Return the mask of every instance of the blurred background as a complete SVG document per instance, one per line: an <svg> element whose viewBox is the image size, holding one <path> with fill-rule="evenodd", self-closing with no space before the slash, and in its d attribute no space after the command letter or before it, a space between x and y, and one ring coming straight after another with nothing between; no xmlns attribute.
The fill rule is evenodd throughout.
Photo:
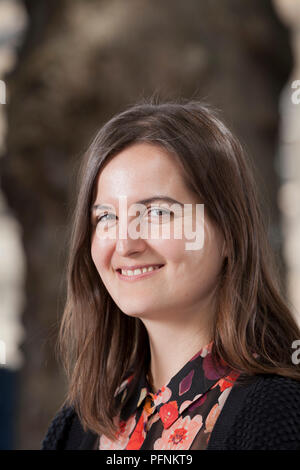
<svg viewBox="0 0 300 470"><path fill-rule="evenodd" d="M0 0L0 449L39 449L50 422L60 406L66 391L66 380L54 354L54 347L65 298L65 267L68 238L70 206L76 198L74 180L81 157L98 128L113 115L141 98L155 96L165 99L188 98L203 98L222 111L221 115L236 134L255 163L270 238L292 310L300 317L300 95L297 91L300 81L300 0L72 0Z"/></svg>

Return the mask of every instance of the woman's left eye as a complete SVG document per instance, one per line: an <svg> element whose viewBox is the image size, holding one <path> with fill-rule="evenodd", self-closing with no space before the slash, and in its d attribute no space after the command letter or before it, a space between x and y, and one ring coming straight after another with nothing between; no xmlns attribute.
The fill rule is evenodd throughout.
<svg viewBox="0 0 300 470"><path fill-rule="evenodd" d="M154 211L161 212L163 216L164 215L170 215L171 213L170 211L159 207L157 208L151 208L148 213Z"/></svg>

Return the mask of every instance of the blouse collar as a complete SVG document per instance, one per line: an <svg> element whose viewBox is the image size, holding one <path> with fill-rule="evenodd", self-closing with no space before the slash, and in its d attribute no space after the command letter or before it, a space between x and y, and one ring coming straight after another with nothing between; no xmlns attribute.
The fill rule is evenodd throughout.
<svg viewBox="0 0 300 470"><path fill-rule="evenodd" d="M145 372L136 378L136 384L131 396L121 411L120 419L125 421L141 407L145 405L146 398L148 395L147 407L151 415L154 410L158 411L162 420L164 427L167 428L177 419L178 413L180 414L189 406L193 403L195 407L199 405L205 399L204 394L217 383L219 379L230 373L230 368L223 362L216 366L213 362L211 353L213 342L210 343L203 347L173 376L169 382L156 393L152 391ZM124 401L130 388L130 384L134 384L135 373L131 373L122 383L116 393L121 398L121 402ZM164 418L166 408L170 409L168 419ZM160 413L160 410L163 405L164 413ZM170 404L169 408L165 406L166 404Z"/></svg>

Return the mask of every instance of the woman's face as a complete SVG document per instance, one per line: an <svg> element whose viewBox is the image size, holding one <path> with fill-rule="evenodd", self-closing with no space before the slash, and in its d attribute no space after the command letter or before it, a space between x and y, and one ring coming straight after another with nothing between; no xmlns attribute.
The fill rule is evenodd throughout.
<svg viewBox="0 0 300 470"><path fill-rule="evenodd" d="M196 203L201 203L185 186L181 173L179 163L164 149L157 145L145 143L135 143L120 152L104 167L97 180L97 193L94 205L108 205L108 209L97 208L93 214L94 226L91 242L91 256L98 272L111 297L125 314L142 318L163 319L170 315L179 315L183 319L188 315L198 315L209 310L215 297L214 293L224 258L222 252L224 239L221 234L208 218L204 208L204 218L196 220ZM181 204L192 204L192 210L185 217L183 210L175 210L175 214L168 219L166 207L171 208L170 202L158 200L145 204L140 212L130 212L130 206L142 200L158 196L166 196ZM184 221L190 221L194 230L204 222L204 242L202 247L195 250L186 249L186 244L194 241L185 236ZM116 269L124 266L129 267L138 266L163 265L161 268L141 277L121 278ZM135 239L129 233L127 229L133 220L140 236ZM182 228L182 237L175 237L175 221L180 223ZM127 197L127 207L119 209L119 201L121 197ZM162 227L170 229L170 236L162 236ZM159 230L159 236L150 236L153 229ZM124 230L122 239L118 231ZM95 216L103 218L96 222Z"/></svg>

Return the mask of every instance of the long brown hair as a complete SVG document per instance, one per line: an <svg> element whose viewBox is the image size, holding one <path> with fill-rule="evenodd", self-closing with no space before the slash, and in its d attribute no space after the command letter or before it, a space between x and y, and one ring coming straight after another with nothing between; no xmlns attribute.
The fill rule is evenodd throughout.
<svg viewBox="0 0 300 470"><path fill-rule="evenodd" d="M130 369L139 373L148 369L150 358L148 334L141 320L124 314L114 302L104 285L91 258L91 237L94 229L91 222L91 208L96 195L96 179L103 167L120 151L130 144L143 141L160 145L182 163L185 184L205 203L205 209L224 234L228 255L223 267L216 319L213 330L213 358L224 361L232 368L241 372L241 376L252 377L257 374L276 374L300 380L300 372L291 359L293 341L300 338L300 331L289 306L274 255L267 237L267 231L259 202L253 163L245 154L239 142L218 117L216 111L203 102L183 100L156 103L144 100L112 118L99 130L85 154L79 173L79 194L73 216L67 271L67 298L59 333L56 352L62 360L68 379L68 392L64 403L74 406L84 428L114 439L117 429L112 419L120 410L120 406L113 398L117 389Z"/></svg>

